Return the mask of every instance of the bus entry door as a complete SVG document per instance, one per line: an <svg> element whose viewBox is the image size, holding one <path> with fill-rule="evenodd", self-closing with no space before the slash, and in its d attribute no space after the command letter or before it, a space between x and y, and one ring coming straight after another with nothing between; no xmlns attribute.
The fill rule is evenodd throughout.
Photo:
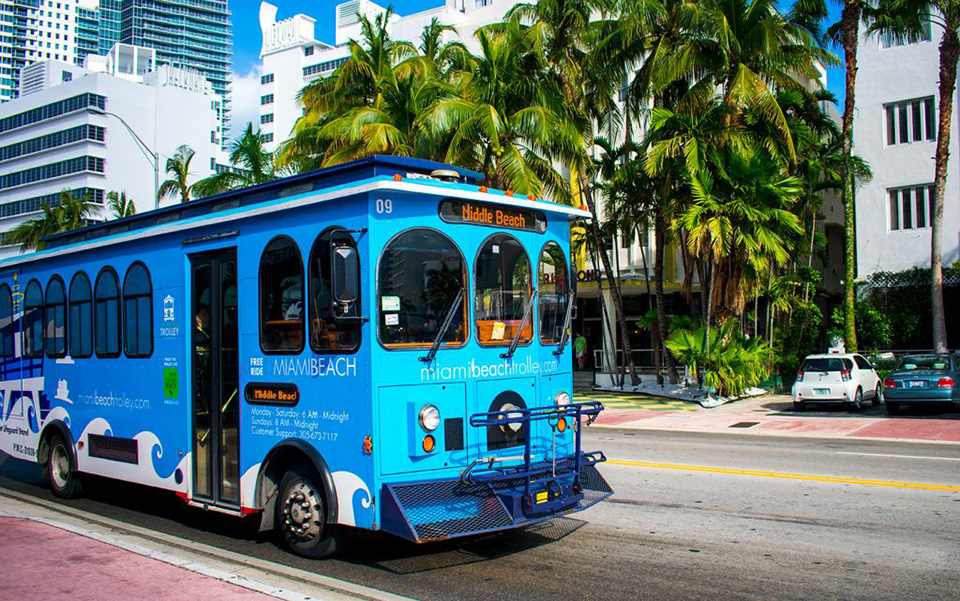
<svg viewBox="0 0 960 601"><path fill-rule="evenodd" d="M191 352L193 437L192 447L193 465L193 497L235 507L240 504L239 443L239 373L237 268L236 249L228 249L191 256L192 334Z"/></svg>

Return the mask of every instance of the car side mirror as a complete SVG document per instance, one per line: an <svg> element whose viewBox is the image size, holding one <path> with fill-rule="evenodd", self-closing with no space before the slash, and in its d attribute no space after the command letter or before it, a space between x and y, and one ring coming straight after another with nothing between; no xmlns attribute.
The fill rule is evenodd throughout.
<svg viewBox="0 0 960 601"><path fill-rule="evenodd" d="M358 305L360 286L360 275L359 256L357 250L352 246L344 244L339 244L334 246L331 256L332 292L332 310L334 318L340 320L356 320L361 318Z"/></svg>

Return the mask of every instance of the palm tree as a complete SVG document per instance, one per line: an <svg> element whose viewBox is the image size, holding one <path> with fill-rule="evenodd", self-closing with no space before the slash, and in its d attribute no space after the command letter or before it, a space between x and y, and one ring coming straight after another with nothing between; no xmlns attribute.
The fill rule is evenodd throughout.
<svg viewBox="0 0 960 601"><path fill-rule="evenodd" d="M54 205L43 204L39 205L43 213L40 217L21 223L10 231L8 241L14 244L19 244L22 252L26 252L30 250L42 250L44 246L43 239L48 236L86 226L89 222L90 214L93 206L86 197L80 198L74 198L70 191L65 190L60 193L59 203Z"/></svg>
<svg viewBox="0 0 960 601"><path fill-rule="evenodd" d="M170 196L179 196L181 203L189 202L191 195L191 186L188 182L190 174L190 163L195 154L189 146L181 145L176 151L173 157L167 158L165 169L170 178L161 183L158 192L158 200Z"/></svg>
<svg viewBox="0 0 960 601"><path fill-rule="evenodd" d="M931 284L933 340L935 353L947 353L948 349L943 292L942 235L944 199L950 148L953 106L960 55L960 0L881 0L876 22L870 31L890 34L899 38L918 39L926 26L935 25L944 30L939 49L939 94L937 143L935 156L934 205L931 218Z"/></svg>
<svg viewBox="0 0 960 601"><path fill-rule="evenodd" d="M197 182L193 186L193 193L199 197L209 196L227 191L265 183L286 175L287 169L279 167L276 163L274 155L264 150L264 136L260 131L254 132L251 125L249 122L243 136L231 142L229 160L235 169L217 173Z"/></svg>
<svg viewBox="0 0 960 601"><path fill-rule="evenodd" d="M128 198L125 191L112 191L107 194L107 203L115 218L122 218L131 216L137 213L135 203L132 198Z"/></svg>

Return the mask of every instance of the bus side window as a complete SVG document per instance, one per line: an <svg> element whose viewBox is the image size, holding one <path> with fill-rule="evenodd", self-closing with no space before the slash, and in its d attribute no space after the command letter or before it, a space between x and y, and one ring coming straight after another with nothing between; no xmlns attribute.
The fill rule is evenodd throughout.
<svg viewBox="0 0 960 601"><path fill-rule="evenodd" d="M475 318L477 338L481 345L509 345L523 323L519 343L529 343L534 336L533 315L529 315L527 321L523 322L525 311L532 292L529 258L522 244L515 237L505 234L494 234L486 240L477 256L475 266Z"/></svg>
<svg viewBox="0 0 960 601"><path fill-rule="evenodd" d="M130 266L126 274L123 285L124 349L127 356L136 358L149 357L152 353L153 340L152 323L152 288L148 271L142 263L138 262Z"/></svg>
<svg viewBox="0 0 960 601"><path fill-rule="evenodd" d="M265 249L261 257L259 277L260 291L260 343L263 352L286 353L300 353L304 347L304 276L302 260L298 247L290 237L280 235L272 239Z"/></svg>
<svg viewBox="0 0 960 601"><path fill-rule="evenodd" d="M13 305L10 287L5 284L0 284L0 357L12 357L14 352L14 346Z"/></svg>
<svg viewBox="0 0 960 601"><path fill-rule="evenodd" d="M562 337L564 327L566 320L568 302L570 294L566 260L562 250L558 244L551 241L546 244L541 253L538 271L538 299L540 323L539 335L543 343L559 343Z"/></svg>
<svg viewBox="0 0 960 601"><path fill-rule="evenodd" d="M89 358L92 354L93 339L92 320L92 297L89 279L83 271L78 271L71 280L68 298L69 302L68 320L69 328L69 355L74 358Z"/></svg>
<svg viewBox="0 0 960 601"><path fill-rule="evenodd" d="M33 279L28 284L25 290L23 305L22 329L23 357L42 357L43 351L43 330L42 326L43 316L43 294L41 286L37 280Z"/></svg>
<svg viewBox="0 0 960 601"><path fill-rule="evenodd" d="M98 357L107 358L119 357L120 352L120 340L121 336L120 323L120 303L118 279L112 268L105 267L99 273L95 283L95 349Z"/></svg>
<svg viewBox="0 0 960 601"><path fill-rule="evenodd" d="M47 357L58 358L66 356L66 296L62 279L55 274L50 279L47 285L45 311L45 342Z"/></svg>
<svg viewBox="0 0 960 601"><path fill-rule="evenodd" d="M310 319L310 346L316 352L350 352L359 348L361 336L361 322L358 318L360 302L359 293L359 272L348 276L356 280L351 288L357 291L357 298L347 305L346 311L341 310L343 305L337 306L333 286L334 252L338 249L350 248L356 253L356 245L350 233L336 227L327 229L318 236L311 250L309 265L310 287L309 305Z"/></svg>

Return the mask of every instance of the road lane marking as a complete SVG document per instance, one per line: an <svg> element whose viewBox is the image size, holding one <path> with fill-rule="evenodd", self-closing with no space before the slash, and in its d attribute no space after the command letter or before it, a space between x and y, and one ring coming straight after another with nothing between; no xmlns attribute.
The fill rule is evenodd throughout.
<svg viewBox="0 0 960 601"><path fill-rule="evenodd" d="M727 468L624 460L616 459L608 459L607 464L657 469L663 469L758 477L807 481L849 484L907 489L912 489L951 492L960 492L960 485L943 485L939 484L906 482L825 476Z"/></svg>
<svg viewBox="0 0 960 601"><path fill-rule="evenodd" d="M852 452L836 452L836 454L845 455L868 456L877 457L898 458L913 459L936 460L960 461L960 458L956 457L919 456L892 454L872 453Z"/></svg>

